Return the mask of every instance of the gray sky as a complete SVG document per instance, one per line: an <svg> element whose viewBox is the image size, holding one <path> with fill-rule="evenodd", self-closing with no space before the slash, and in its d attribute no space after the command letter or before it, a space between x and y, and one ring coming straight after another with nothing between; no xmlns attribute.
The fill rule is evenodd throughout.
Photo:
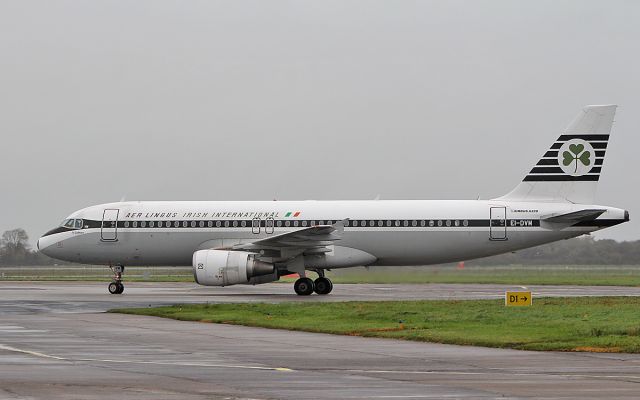
<svg viewBox="0 0 640 400"><path fill-rule="evenodd" d="M599 187L598 203L630 209L632 222L597 233L596 238L640 239L638 159L640 115L640 2L631 1L326 1L14 1L0 0L0 131L2 154L0 230L23 226L34 239L78 208L121 199L141 200L373 199L378 193L385 199L422 199L489 198L505 194L517 184L584 104L620 104Z"/></svg>

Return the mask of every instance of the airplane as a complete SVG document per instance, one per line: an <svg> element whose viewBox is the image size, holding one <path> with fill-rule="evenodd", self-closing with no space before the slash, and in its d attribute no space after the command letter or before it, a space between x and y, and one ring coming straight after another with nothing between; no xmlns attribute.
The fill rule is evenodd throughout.
<svg viewBox="0 0 640 400"><path fill-rule="evenodd" d="M113 270L114 278L107 288L112 295L124 292L123 278L124 266L192 266L195 280L199 285L224 286L273 282L286 275L299 274L293 288L298 295L326 295L332 291L333 285L325 270L363 266L427 265L461 261L509 252L582 235L629 221L629 212L622 209L594 204L595 192L600 176L616 109L616 105L593 105L585 107L513 190L506 195L489 200L380 200L358 201L126 201L92 206L72 213L59 226L43 235L37 242L38 250L53 258L72 262L105 265ZM307 276L308 270L317 273L318 278L314 280Z"/></svg>

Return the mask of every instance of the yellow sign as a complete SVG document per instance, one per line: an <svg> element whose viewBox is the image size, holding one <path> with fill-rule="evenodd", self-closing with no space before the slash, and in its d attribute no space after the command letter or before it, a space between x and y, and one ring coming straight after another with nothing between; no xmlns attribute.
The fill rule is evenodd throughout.
<svg viewBox="0 0 640 400"><path fill-rule="evenodd" d="M530 291L520 291L514 292L507 291L505 294L505 306L532 306L532 296Z"/></svg>

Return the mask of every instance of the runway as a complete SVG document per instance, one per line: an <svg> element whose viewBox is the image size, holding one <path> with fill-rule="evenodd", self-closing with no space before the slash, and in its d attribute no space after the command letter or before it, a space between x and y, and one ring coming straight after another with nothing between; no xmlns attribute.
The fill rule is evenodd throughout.
<svg viewBox="0 0 640 400"><path fill-rule="evenodd" d="M542 353L283 331L104 313L107 309L125 306L148 306L189 302L290 301L322 301L498 298L510 285L336 285L335 295L302 298L292 294L290 284L272 284L250 287L209 288L183 283L129 283L123 296L107 295L105 284L87 283L0 282L0 399L90 399L99 398L174 399L330 399L527 398L636 398L640 385L640 355L577 353ZM537 287L530 288L538 295L640 295L640 288L596 287Z"/></svg>

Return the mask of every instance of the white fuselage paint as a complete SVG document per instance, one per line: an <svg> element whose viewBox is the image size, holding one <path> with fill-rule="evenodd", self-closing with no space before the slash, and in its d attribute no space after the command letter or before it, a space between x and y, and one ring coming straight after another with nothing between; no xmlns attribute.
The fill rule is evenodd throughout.
<svg viewBox="0 0 640 400"><path fill-rule="evenodd" d="M149 201L112 203L89 207L74 213L68 217L101 223L106 210L117 210L119 224L116 231L97 226L44 235L38 242L39 250L52 257L73 262L110 265L191 265L193 253L197 250L229 246L303 228L302 223L324 224L327 220L336 221L349 219L342 238L334 246L362 251L374 256L370 265L424 265L465 260L508 252L577 236L625 221L625 211L617 208L556 202L528 202L493 200L415 201L375 201L266 201L244 202L165 202ZM607 210L591 223L574 226L546 223L540 218L594 208ZM495 221L495 227L488 226L493 207L497 217L503 209L506 227ZM264 221L268 218L274 218L274 228L265 232ZM253 218L261 218L259 233L251 225ZM247 225L234 227L232 221L248 221ZM367 221L365 226L352 226L353 221ZM492 240L492 228L495 237L500 238L506 233L506 240ZM154 221L154 227L142 226L142 222ZM116 241L102 240L115 233ZM216 226L217 221L221 221L221 227ZM225 221L229 221L229 227L224 226ZM181 226L186 220L188 227ZM156 227L162 221L163 227ZM165 226L169 221L171 228Z"/></svg>

